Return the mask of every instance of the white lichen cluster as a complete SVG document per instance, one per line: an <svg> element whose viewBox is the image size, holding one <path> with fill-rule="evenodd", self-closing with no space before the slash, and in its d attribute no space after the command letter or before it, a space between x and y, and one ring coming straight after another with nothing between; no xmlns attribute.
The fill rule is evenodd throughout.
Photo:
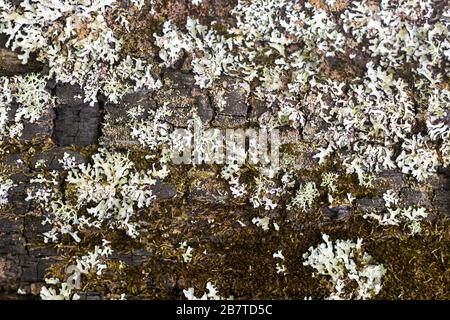
<svg viewBox="0 0 450 320"><path fill-rule="evenodd" d="M94 273L98 276L102 275L102 272L107 268L106 259L112 254L113 250L111 249L110 242L104 239L103 238L101 246L95 246L94 250L88 252L83 256L76 258L75 265L72 265L73 271L77 272L70 275L74 279L69 279L65 282L61 282L59 278L46 278L45 281L49 287L43 285L40 291L40 296L42 300L79 300L81 296L75 291L81 289L76 287L75 283L77 283L81 286L81 277L83 274ZM70 284L68 283L75 280L75 282Z"/></svg>
<svg viewBox="0 0 450 320"><path fill-rule="evenodd" d="M436 3L429 0L402 0L398 1L382 0L379 5L374 5L369 1L354 2L349 10L345 11L341 17L345 22L344 27L346 32L350 32L357 43L361 43L368 39L369 45L363 49L372 56L380 59L379 64L384 68L397 68L408 62L417 62L417 66L411 69L412 73L425 78L418 81L419 88L427 84L426 80L432 85L439 84L444 74L440 73L446 69L438 69L450 55L450 44L448 40L448 23L449 9L445 8L440 20L433 19Z"/></svg>
<svg viewBox="0 0 450 320"><path fill-rule="evenodd" d="M421 232L421 222L427 218L429 213L425 207L414 207L410 206L406 208L399 208L399 202L400 200L397 194L393 190L388 190L382 195L385 202L387 212L374 212L366 213L363 217L366 219L374 220L382 226L397 226L401 225L409 229L411 235L415 235Z"/></svg>
<svg viewBox="0 0 450 320"><path fill-rule="evenodd" d="M304 211L307 211L313 204L316 198L320 195L315 183L313 182L307 182L299 187L295 195L292 199L290 204L289 204L287 209L300 208Z"/></svg>
<svg viewBox="0 0 450 320"><path fill-rule="evenodd" d="M106 259L111 255L113 251L110 245L110 242L104 239L103 238L101 246L95 246L94 250L89 252L85 255L81 256L82 257L76 259L76 267L80 274L86 274L94 271L96 275L101 275L103 271L107 268Z"/></svg>
<svg viewBox="0 0 450 320"><path fill-rule="evenodd" d="M277 274L287 275L287 269L283 262L285 261L285 258L282 253L282 250L279 250L273 254L273 258L275 259L279 259L282 261L280 262L276 262L276 270Z"/></svg>
<svg viewBox="0 0 450 320"><path fill-rule="evenodd" d="M40 174L37 178L31 180L31 183L36 183L37 187L29 190L27 200L34 201L47 211L48 215L45 222L50 223L54 228L45 234L46 240L56 241L59 234L70 234L74 240L80 241L78 232L86 228L106 228L125 231L128 236L135 237L139 234L139 226L135 218L138 211L149 206L153 202L154 196L151 189L158 179L164 179L168 173L165 168L159 170L154 167L150 170L137 172L133 163L126 155L116 152L112 153L102 148L97 154L93 155L91 164L81 164L69 171L65 182L67 189L72 190L72 197L66 200L59 190L59 185L57 179L59 173L53 172L51 177L45 177Z"/></svg>
<svg viewBox="0 0 450 320"><path fill-rule="evenodd" d="M362 244L362 239L358 239L356 243L349 240L336 240L334 244L325 233L322 236L324 242L315 247L310 247L308 252L303 255L305 266L310 266L316 270L314 275L328 276L331 293L328 299L368 299L372 298L379 293L382 287L382 278L385 274L385 270L382 264L376 264L368 253L363 251Z"/></svg>
<svg viewBox="0 0 450 320"><path fill-rule="evenodd" d="M59 159L58 161L62 166L64 170L70 170L76 167L76 161L74 156L70 156L70 154L66 152L65 152L62 159Z"/></svg>
<svg viewBox="0 0 450 320"><path fill-rule="evenodd" d="M336 23L330 12L312 5L282 0L264 0L252 1L240 0L232 12L236 19L236 26L219 32L213 22L210 27L202 25L196 20L188 19L184 32L169 21L165 23L162 35L155 35L157 45L161 48L160 56L165 66L172 66L184 53L192 56L192 67L198 86L211 89L222 75L232 76L256 88L251 93L270 107L277 106L278 110L266 124L289 125L295 128L305 126L304 115L310 118L312 127L322 128L314 138L319 145L317 157L322 164L332 153L339 156L348 174L355 174L362 186L370 186L373 174L384 170L397 168L421 181L427 178L441 166L449 165L449 107L448 92L445 88L446 62L449 56L448 23L449 11L446 7L440 19L431 19L434 11L432 0L395 1L385 0L378 4L370 1L352 1L340 16L343 29ZM368 57L363 74L350 77L342 82L323 75L324 59L351 59L367 59L358 57ZM405 69L411 70L411 77L406 79L401 75ZM424 131L419 115L426 115L426 128ZM336 4L329 0L328 5L332 7Z"/></svg>
<svg viewBox="0 0 450 320"><path fill-rule="evenodd" d="M179 244L179 248L183 251L182 256L183 262L188 263L192 261L193 250L195 250L192 247L187 245L186 241L184 241Z"/></svg>
<svg viewBox="0 0 450 320"><path fill-rule="evenodd" d="M326 172L322 174L322 181L321 186L324 187L328 188L329 193L335 193L337 190L337 180L339 176L337 173L333 172Z"/></svg>
<svg viewBox="0 0 450 320"><path fill-rule="evenodd" d="M75 294L71 288L69 288L68 284L63 282L61 283L59 279L55 278L46 278L45 281L47 285L51 285L52 287L43 286L40 291L40 296L42 300L79 300L80 296L76 293Z"/></svg>
<svg viewBox="0 0 450 320"><path fill-rule="evenodd" d="M399 168L405 173L410 173L421 182L434 172L440 163L438 151L431 145L429 137L423 134L413 134L413 129L417 124L414 102L411 98L412 93L405 82L401 79L393 79L393 75L383 71L379 66L376 70L373 65L369 62L366 77L361 84L350 85L352 99L343 100L343 91L328 91L334 102L331 104L320 102L319 107L321 117L329 121L333 118L339 119L339 123L334 124L326 131L321 133L322 137L329 143L325 148L319 148L320 152L317 156L322 164L327 156L337 150L341 152L347 151L341 157L348 173L355 173L363 186L371 172L379 172L383 170ZM396 149L400 144L402 153L395 157ZM324 88L320 88L318 95L324 94Z"/></svg>
<svg viewBox="0 0 450 320"><path fill-rule="evenodd" d="M131 122L129 125L131 131L131 137L139 142L141 146L151 151L155 150L159 147L167 147L171 141L171 126L166 122L166 118L171 115L171 111L164 105L155 111L151 110L148 111L149 113L147 117L141 120Z"/></svg>
<svg viewBox="0 0 450 320"><path fill-rule="evenodd" d="M269 217L259 218L261 217L256 217L252 219L252 223L261 228L262 230L267 231L269 230L270 226L270 219Z"/></svg>
<svg viewBox="0 0 450 320"><path fill-rule="evenodd" d="M383 0L379 6L368 1L352 2L351 8L345 11L342 16L345 31L350 32L357 43L362 45L368 38L368 46L363 45L363 51L378 61L376 67L371 60L367 65L367 71L363 78L354 78L347 86L347 95L340 91L329 93L335 103L330 104L321 102L323 118L332 124L331 129L323 135L329 143L319 156L322 162L326 155L336 150L348 153L343 159L349 173L356 173L360 177L366 172L378 172L384 169L400 168L402 172L412 174L417 180L422 181L434 173L439 165L448 165L448 140L443 139L436 143L437 137L442 138L441 133L447 132L449 123L444 119L450 108L443 79L447 69L444 61L448 61L450 45L448 38L448 21L449 9L445 9L440 20L432 21L431 17L434 11L432 1L395 1ZM427 118L428 129L421 132L414 131L419 125L417 114L426 114L435 100L440 99L440 111L436 114L431 112ZM409 83L398 74L409 65L409 70L413 79L408 79ZM419 109L414 101L414 91L419 91ZM324 91L321 87L317 94L322 96ZM445 155L441 161L439 154ZM400 145L400 154L396 153Z"/></svg>
<svg viewBox="0 0 450 320"><path fill-rule="evenodd" d="M256 208L262 207L266 210L272 210L277 207L277 203L281 197L282 188L277 186L274 181L264 176L259 177L255 178L255 182L254 189L251 195L250 199L250 203Z"/></svg>
<svg viewBox="0 0 450 320"><path fill-rule="evenodd" d="M231 300L234 298L231 296L227 298L227 299L223 297L220 296L218 291L216 287L210 282L209 281L206 285L206 290L209 292L205 292L201 297L196 297L194 293L194 288L189 288L185 290L183 290L183 292L185 296L188 300Z"/></svg>
<svg viewBox="0 0 450 320"><path fill-rule="evenodd" d="M0 175L0 208L5 207L8 203L8 193L10 189L14 186L14 184L12 180L6 177L4 177Z"/></svg>
<svg viewBox="0 0 450 320"><path fill-rule="evenodd" d="M247 193L247 185L241 182L240 181L241 174L240 167L239 165L235 164L231 163L233 164L228 164L224 166L221 172L221 177L227 181L228 181L232 195L235 198L239 198L245 196Z"/></svg>
<svg viewBox="0 0 450 320"><path fill-rule="evenodd" d="M450 163L450 127L449 123L450 115L450 92L446 89L441 90L436 88L430 93L426 114L426 123L430 138L433 141L441 141L441 146L439 150L443 159L443 163Z"/></svg>
<svg viewBox="0 0 450 320"><path fill-rule="evenodd" d="M12 77L0 77L0 136L1 140L8 138L18 138L22 136L25 121L31 123L38 121L42 116L54 106L54 99L46 88L47 82L45 78L37 74L29 74L27 75L20 75Z"/></svg>
<svg viewBox="0 0 450 320"><path fill-rule="evenodd" d="M80 85L84 90L84 101L92 104L96 103L99 92L105 94L111 101L115 102L125 94L141 88L152 90L159 88L162 84L151 76L151 65L147 65L143 60L128 57L122 58L120 55L123 41L115 35L108 20L108 15L119 17L125 27L129 24L124 14L119 8L119 2L114 0L54 0L50 1L30 0L21 2L20 6L16 7L6 0L0 0L0 33L8 36L6 46L21 53L19 57L23 63L27 63L31 54L36 52L38 60L48 65L49 71L48 77L53 78L58 82L76 84ZM142 1L135 1L136 5L142 7Z"/></svg>

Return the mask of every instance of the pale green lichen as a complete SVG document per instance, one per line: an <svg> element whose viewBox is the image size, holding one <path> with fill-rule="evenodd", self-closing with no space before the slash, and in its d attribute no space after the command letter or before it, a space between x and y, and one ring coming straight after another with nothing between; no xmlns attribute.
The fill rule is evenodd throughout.
<svg viewBox="0 0 450 320"><path fill-rule="evenodd" d="M382 287L381 280L386 272L382 264L376 264L368 253L363 251L362 246L362 239L358 239L356 243L349 240L336 240L334 244L325 233L322 236L324 242L315 247L310 247L308 252L303 255L305 266L310 266L316 270L315 274L329 277L331 293L328 299L338 300L347 299L368 299L372 298L379 293Z"/></svg>

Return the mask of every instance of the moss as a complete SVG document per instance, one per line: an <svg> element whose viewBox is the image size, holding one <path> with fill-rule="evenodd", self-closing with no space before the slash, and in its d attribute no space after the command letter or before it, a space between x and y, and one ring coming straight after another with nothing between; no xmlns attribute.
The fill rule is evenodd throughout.
<svg viewBox="0 0 450 320"><path fill-rule="evenodd" d="M335 221L323 215L298 213L291 224L280 224L280 231L264 231L248 222L260 212L248 206L230 207L198 207L187 204L182 199L160 202L140 216L147 224L138 240L133 240L120 233L111 233L99 231L86 235L77 248L67 247L66 255L71 256L82 253L97 244L100 236L112 241L112 246L119 255L109 263L107 271L101 276L87 276L83 278L84 290L114 294L127 293L127 299L183 299L182 289L193 287L201 293L207 281L216 281L221 294L225 296L233 295L238 299L301 299L305 297L324 298L329 294L326 279L322 277L313 278L311 269L302 265L302 255L309 247L320 242L321 233L328 233L332 239L350 239L363 238L365 248L378 263L383 263L388 272L379 299L448 299L446 284L448 280L448 256L449 238L445 228L449 221L440 216L435 222L424 227L425 235L409 238L391 229L378 228L355 214L345 221ZM288 272L287 276L277 275L272 253L282 249ZM193 260L189 263L184 263L181 258L182 251L178 247L178 243L185 240L194 248ZM136 249L145 250L146 255L131 255ZM239 227L238 219L247 222L247 227ZM121 266L117 260L124 257L125 265ZM215 219L213 224L208 223L208 219Z"/></svg>
<svg viewBox="0 0 450 320"><path fill-rule="evenodd" d="M446 284L449 280L448 258L448 249L450 245L448 233L438 229L446 227L441 220L437 225L429 225L423 236L410 237L403 239L394 238L387 241L379 241L370 245L370 249L377 255L379 259L383 259L387 272L384 282L384 287L382 292L378 298L383 299L448 299L449 297Z"/></svg>

